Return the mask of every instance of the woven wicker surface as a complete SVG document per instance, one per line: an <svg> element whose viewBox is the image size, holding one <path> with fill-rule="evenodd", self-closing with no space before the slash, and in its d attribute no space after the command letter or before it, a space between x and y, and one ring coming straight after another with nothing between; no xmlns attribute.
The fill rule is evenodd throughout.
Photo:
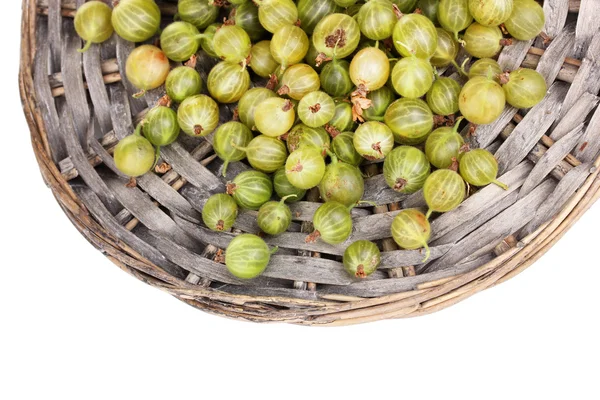
<svg viewBox="0 0 600 400"><path fill-rule="evenodd" d="M262 277L248 282L232 277L217 257L236 233L258 232L253 211L240 214L232 233L215 234L202 226L200 212L208 195L224 191L225 180L220 175L221 162L214 155L209 140L183 137L162 151L162 160L173 169L164 173L150 173L138 179L136 188L126 187L128 180L116 171L110 154L119 139L132 133L134 125L163 94L160 88L147 94L143 99L133 99L134 88L123 77L124 62L135 45L115 37L82 55L76 51L82 45L73 28L74 9L83 0L24 0L20 84L25 114L30 126L33 147L44 178L68 217L82 234L121 269L197 308L220 315L259 322L277 321L311 325L342 325L426 314L440 310L515 276L542 256L600 196L600 111L598 107L600 86L600 10L594 1L545 0L546 32L552 40L519 41L503 50L498 59L504 69L514 69L521 65L537 69L546 78L550 91L543 102L526 113L509 107L494 124L479 127L471 138L471 146L491 149L499 160L502 180L511 188L505 192L493 185L473 193L458 209L433 219L432 261L421 265L422 252L399 250L389 236L392 217L402 208L425 206L420 192L407 197L387 189L378 164L365 165L367 175L365 197L380 206L355 209L353 239L375 240L383 248L381 269L364 282L351 279L341 267L340 256L347 245L305 244L312 214L318 206L318 192L310 191L305 201L291 206L295 221L286 234L266 241L281 248ZM198 67L204 78L214 61L200 53ZM241 162L229 165L228 178L248 168ZM175 4L160 3L165 19L175 13ZM222 122L232 118L234 106L222 106Z"/></svg>

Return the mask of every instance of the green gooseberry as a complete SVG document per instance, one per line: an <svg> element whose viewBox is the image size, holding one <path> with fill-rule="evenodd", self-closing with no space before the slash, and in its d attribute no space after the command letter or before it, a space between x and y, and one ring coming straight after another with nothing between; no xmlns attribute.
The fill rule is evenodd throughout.
<svg viewBox="0 0 600 400"><path fill-rule="evenodd" d="M411 146L399 146L393 150L384 161L383 172L384 177L388 186L398 193L411 194L416 192L422 188L426 180L430 174L431 166L425 154L420 150Z"/></svg>
<svg viewBox="0 0 600 400"><path fill-rule="evenodd" d="M113 9L111 17L111 22L114 29L119 36L126 40L133 42L143 42L154 36L159 30L161 19L161 12L154 0L121 0L116 3Z"/></svg>
<svg viewBox="0 0 600 400"><path fill-rule="evenodd" d="M271 42L267 40L264 40L253 45L251 51L251 57L249 65L257 76L268 78L276 71L279 66L278 62L273 57L271 53L270 46Z"/></svg>
<svg viewBox="0 0 600 400"><path fill-rule="evenodd" d="M289 100L277 97L270 97L259 103L254 112L255 125L258 130L264 135L275 138L283 135L291 129L296 119L296 115L293 103Z"/></svg>
<svg viewBox="0 0 600 400"><path fill-rule="evenodd" d="M396 99L396 95L391 89L385 86L375 91L369 92L367 95L367 99L371 101L371 106L363 111L363 117L368 121L377 121L384 122L384 116L388 108Z"/></svg>
<svg viewBox="0 0 600 400"><path fill-rule="evenodd" d="M459 95L463 87L458 82L451 78L447 77L439 77L433 84L426 96L427 103L431 110L436 114L445 116L452 115L459 111Z"/></svg>
<svg viewBox="0 0 600 400"><path fill-rule="evenodd" d="M460 49L457 40L447 31L440 28L436 28L438 35L438 44L436 50L430 60L431 65L435 67L444 67L454 63Z"/></svg>
<svg viewBox="0 0 600 400"><path fill-rule="evenodd" d="M416 99L425 95L432 85L434 80L434 71L429 61L427 60L415 57L407 57L399 60L395 65L391 74L392 83L395 91L403 97Z"/></svg>
<svg viewBox="0 0 600 400"><path fill-rule="evenodd" d="M503 37L502 32L498 26L484 26L474 21L467 29L463 37L465 50L471 55L477 58L488 58L493 57L501 51L503 44Z"/></svg>
<svg viewBox="0 0 600 400"><path fill-rule="evenodd" d="M111 21L112 9L106 4L100 1L90 1L81 5L77 10L74 21L75 30L80 37L86 42L83 48L78 51L83 52L88 50L93 43L101 43L109 39L112 35L114 31Z"/></svg>
<svg viewBox="0 0 600 400"><path fill-rule="evenodd" d="M425 182L423 189L423 194L426 202L429 208L427 215L428 220L433 212L448 212L453 210L459 206L464 200L466 193L466 184L462 177L455 171L447 169L441 169L432 173Z"/></svg>
<svg viewBox="0 0 600 400"><path fill-rule="evenodd" d="M268 173L272 173L285 164L288 153L287 152L286 145L280 139L263 135L259 135L252 139L247 147L238 147L238 149L244 151L246 154L248 161L253 168Z"/></svg>
<svg viewBox="0 0 600 400"><path fill-rule="evenodd" d="M354 132L343 132L334 137L331 144L331 148L335 155L342 161L351 165L357 166L363 161L363 157L356 151L353 141L354 137Z"/></svg>
<svg viewBox="0 0 600 400"><path fill-rule="evenodd" d="M434 24L425 16L418 14L408 14L402 16L396 24L393 33L393 39L396 50L404 57L409 57L413 56L427 60L434 54L437 47L437 32Z"/></svg>
<svg viewBox="0 0 600 400"><path fill-rule="evenodd" d="M368 121L358 127L354 134L353 143L356 150L361 156L371 161L383 159L391 152L394 145L394 135L388 126L380 122L374 121Z"/></svg>
<svg viewBox="0 0 600 400"><path fill-rule="evenodd" d="M240 68L239 64L235 64L227 62L221 62L212 68L208 76L207 83L208 91L214 99L220 103L229 104L237 102L250 87L251 83L249 74L246 68Z"/></svg>
<svg viewBox="0 0 600 400"><path fill-rule="evenodd" d="M145 174L151 170L155 163L155 150L151 143L141 135L141 125L138 125L134 134L121 139L115 148L114 155L114 159L117 169L127 176L133 177L137 177Z"/></svg>
<svg viewBox="0 0 600 400"><path fill-rule="evenodd" d="M298 105L298 115L301 121L306 125L314 128L323 126L328 123L329 123L335 114L335 103L329 95L321 91L317 91L306 94L300 101Z"/></svg>
<svg viewBox="0 0 600 400"><path fill-rule="evenodd" d="M307 146L311 146L321 150L323 157L326 157L326 152L330 147L330 138L324 128L320 127L313 128L301 123L294 126L290 132L289 132L286 140L288 151L292 153L302 147Z"/></svg>
<svg viewBox="0 0 600 400"><path fill-rule="evenodd" d="M309 39L306 33L301 28L294 25L284 25L277 30L271 39L270 46L271 55L277 63L281 65L281 69L285 70L288 66L300 63L307 54L309 46Z"/></svg>
<svg viewBox="0 0 600 400"><path fill-rule="evenodd" d="M350 206L357 203L362 199L364 192L364 179L360 170L355 166L344 162L340 162L335 154L330 154L331 162L327 167L324 175L319 186L319 190L321 198L324 202L332 201L336 201L346 206Z"/></svg>
<svg viewBox="0 0 600 400"><path fill-rule="evenodd" d="M238 215L238 205L232 197L226 194L215 194L210 197L202 208L202 218L204 223L210 230L219 232L230 231L234 224Z"/></svg>
<svg viewBox="0 0 600 400"><path fill-rule="evenodd" d="M220 115L219 108L216 102L211 97L200 94L189 97L182 102L179 107L177 112L178 118L178 122L182 130L187 134L194 137L201 137L206 136L212 132L218 126Z"/></svg>
<svg viewBox="0 0 600 400"><path fill-rule="evenodd" d="M347 240L352 232L353 226L350 210L354 207L352 206L349 207L335 201L331 201L323 204L317 209L313 217L313 223L315 230L304 240L308 243L315 243L319 238L328 244L334 245L342 243Z"/></svg>
<svg viewBox="0 0 600 400"><path fill-rule="evenodd" d="M505 95L507 103L516 108L527 109L536 105L544 99L547 91L547 85L543 76L538 72L534 70L525 68L520 68L507 74L502 75L500 79Z"/></svg>
<svg viewBox="0 0 600 400"><path fill-rule="evenodd" d="M307 190L319 185L325 173L326 168L324 159L322 155L322 150L318 148L310 146L304 146L290 154L285 164L286 175L291 184L297 188Z"/></svg>
<svg viewBox="0 0 600 400"><path fill-rule="evenodd" d="M168 145L174 142L178 137L180 133L180 127L177 120L177 113L169 107L162 106L158 106L151 109L144 118L142 126L144 136L155 146L159 147Z"/></svg>
<svg viewBox="0 0 600 400"><path fill-rule="evenodd" d="M391 129L394 135L394 139L397 143L409 145L413 145L421 143L426 140L427 137L432 130L434 125L434 119L433 114L426 102L420 99L410 99L402 98L397 100L389 106L384 117L385 124Z"/></svg>
<svg viewBox="0 0 600 400"><path fill-rule="evenodd" d="M292 214L290 208L284 202L290 197L296 197L296 195L291 195L283 198L279 201L270 201L262 205L258 211L257 222L260 229L265 233L269 235L275 236L287 231L292 221Z"/></svg>
<svg viewBox="0 0 600 400"><path fill-rule="evenodd" d="M392 236L395 242L402 248L408 250L416 250L424 247L426 253L423 263L427 261L430 257L430 249L428 244L431 234L431 229L430 224L426 216L416 209L406 209L397 214L392 223L391 230Z"/></svg>
<svg viewBox="0 0 600 400"><path fill-rule="evenodd" d="M170 24L163 30L160 36L160 42L162 50L167 56L171 60L178 62L186 61L196 54L200 45L201 34L195 26L189 23L181 21L177 21Z"/></svg>
<svg viewBox="0 0 600 400"><path fill-rule="evenodd" d="M178 0L177 5L178 16L183 21L188 22L194 25L199 29L204 29L216 21L220 8L208 0Z"/></svg>
<svg viewBox="0 0 600 400"><path fill-rule="evenodd" d="M222 174L225 178L227 169L229 163L243 160L246 156L246 153L239 148L246 148L253 138L252 132L244 124L235 121L231 121L220 126L215 132L213 139L213 148L218 157L224 161Z"/></svg>
<svg viewBox="0 0 600 400"><path fill-rule="evenodd" d="M479 125L492 123L501 115L505 107L506 101L505 93L501 86L495 81L481 76L477 76L469 80L463 87L459 96L459 108L462 115L471 122Z"/></svg>
<svg viewBox="0 0 600 400"><path fill-rule="evenodd" d="M241 279L252 279L261 275L265 270L269 263L271 255L277 251L277 247L270 251L265 241L261 238L252 234L241 234L233 239L227 247L225 255L225 263L227 268L232 275Z"/></svg>
<svg viewBox="0 0 600 400"><path fill-rule="evenodd" d="M365 240L358 240L346 248L343 255L343 263L344 267L349 274L354 277L363 279L367 277L377 270L381 262L381 254L379 248L373 242Z"/></svg>
<svg viewBox="0 0 600 400"><path fill-rule="evenodd" d="M227 194L231 195L240 208L248 210L258 210L264 204L271 199L273 190L272 180L267 175L259 171L249 170L241 173L236 176L233 181L227 184Z"/></svg>
<svg viewBox="0 0 600 400"><path fill-rule="evenodd" d="M165 84L166 91L169 98L179 104L189 97L200 94L204 85L200 75L195 69L188 66L181 66L171 70L167 77Z"/></svg>
<svg viewBox="0 0 600 400"><path fill-rule="evenodd" d="M459 126L463 118L461 116L457 121L454 127L442 127L435 130L428 136L425 146L425 152L430 163L437 168L442 169L449 168L453 163L458 161L461 151L465 145L464 139L462 137L458 132Z"/></svg>
<svg viewBox="0 0 600 400"><path fill-rule="evenodd" d="M482 187L493 183L505 190L508 190L508 186L505 184L497 180L498 170L498 163L492 153L484 149L474 149L462 155L459 166L460 175L462 176L465 181L474 186Z"/></svg>
<svg viewBox="0 0 600 400"><path fill-rule="evenodd" d="M249 129L256 130L254 114L257 107L263 100L270 98L277 97L277 95L271 90L264 88L257 87L249 90L242 96L238 103L238 114L241 122L245 124Z"/></svg>

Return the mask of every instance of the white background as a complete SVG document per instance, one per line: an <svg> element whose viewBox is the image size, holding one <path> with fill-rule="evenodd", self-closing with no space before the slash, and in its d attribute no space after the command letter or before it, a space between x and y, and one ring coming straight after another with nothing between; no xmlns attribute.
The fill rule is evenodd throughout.
<svg viewBox="0 0 600 400"><path fill-rule="evenodd" d="M202 313L126 275L86 242L63 214L49 190L44 186L30 145L28 130L20 106L17 84L19 37L19 0L3 3L3 61L1 65L3 88L1 112L3 147L1 201L0 350L0 399L152 399L260 397L265 399L310 398L418 398L503 399L548 398L597 399L600 356L598 230L600 206L595 207L541 261L518 277L440 313L415 319L396 320L346 328L311 328L281 325L259 325L228 320Z"/></svg>

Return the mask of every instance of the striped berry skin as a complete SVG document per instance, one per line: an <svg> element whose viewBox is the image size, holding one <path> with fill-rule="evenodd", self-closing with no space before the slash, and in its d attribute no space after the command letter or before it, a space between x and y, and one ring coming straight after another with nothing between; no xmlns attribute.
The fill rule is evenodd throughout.
<svg viewBox="0 0 600 400"><path fill-rule="evenodd" d="M277 30L271 39L270 46L271 55L277 63L281 65L282 69L285 70L288 66L300 63L305 57L308 51L309 45L309 39L306 33L299 27L292 25L286 25Z"/></svg>
<svg viewBox="0 0 600 400"><path fill-rule="evenodd" d="M161 48L170 60L180 62L188 60L197 52L200 45L200 34L197 28L193 25L186 22L179 21L168 25L163 31L160 37Z"/></svg>
<svg viewBox="0 0 600 400"><path fill-rule="evenodd" d="M341 203L335 201L331 201L325 203L318 208L313 217L313 223L315 230L312 234L307 237L306 242L312 242L319 238L324 242L333 245L342 243L347 240L352 232L353 224L349 208Z"/></svg>
<svg viewBox="0 0 600 400"><path fill-rule="evenodd" d="M278 197L281 199L285 198L285 203L293 203L302 200L306 194L306 190L297 188L291 184L286 175L285 167L281 167L274 173L273 178L273 183L274 189Z"/></svg>
<svg viewBox="0 0 600 400"><path fill-rule="evenodd" d="M332 141L331 147L335 155L342 161L352 165L357 166L363 161L363 157L358 153L354 147L353 141L354 133L352 132L343 132L336 136Z"/></svg>
<svg viewBox="0 0 600 400"><path fill-rule="evenodd" d="M208 90L213 98L220 103L227 104L233 103L239 101L242 96L247 92L250 87L250 76L246 68L241 68L239 64L235 64L226 62L222 62L213 67L208 76L207 83Z"/></svg>
<svg viewBox="0 0 600 400"><path fill-rule="evenodd" d="M77 33L86 43L84 47L80 52L84 52L90 47L92 43L101 43L109 39L112 35L114 31L111 21L112 9L106 4L100 1L90 1L81 5L77 10L74 21L74 25Z"/></svg>
<svg viewBox="0 0 600 400"><path fill-rule="evenodd" d="M326 150L328 150L330 146L330 137L323 127L319 127L313 128L301 123L294 126L289 133L286 140L288 151L291 153L305 146L311 146L321 150L324 157L326 156Z"/></svg>
<svg viewBox="0 0 600 400"><path fill-rule="evenodd" d="M527 41L532 39L539 35L543 29L545 24L545 15L541 6L533 0L514 0L514 6L511 15L504 23L506 28L510 35L519 40Z"/></svg>
<svg viewBox="0 0 600 400"><path fill-rule="evenodd" d="M300 189L307 190L316 186L320 183L325 173L326 166L320 149L310 146L304 146L290 154L285 164L286 175L291 184Z"/></svg>
<svg viewBox="0 0 600 400"><path fill-rule="evenodd" d="M219 58L215 51L213 43L214 36L217 31L222 25L222 24L215 23L208 26L203 33L199 43L201 47L209 56L215 58Z"/></svg>
<svg viewBox="0 0 600 400"><path fill-rule="evenodd" d="M449 168L455 160L459 160L461 149L465 144L464 139L457 131L461 121L458 121L454 128L450 127L442 127L435 130L428 136L425 146L425 152L430 163L437 168L442 169Z"/></svg>
<svg viewBox="0 0 600 400"><path fill-rule="evenodd" d="M213 147L218 157L224 161L222 175L226 176L227 167L230 162L242 161L246 157L246 153L239 148L245 148L251 141L254 138L252 132L242 122L230 121L220 126L215 132L213 140Z"/></svg>
<svg viewBox="0 0 600 400"><path fill-rule="evenodd" d="M370 241L364 240L359 240L348 246L343 255L343 264L347 272L352 276L359 278L365 278L373 273L379 266L381 262L381 254L377 245Z"/></svg>
<svg viewBox="0 0 600 400"><path fill-rule="evenodd" d="M534 70L525 68L520 68L511 72L507 78L502 77L504 90L507 102L514 107L525 109L533 107L543 100L547 91L547 85L543 76L538 72ZM508 82L504 81L508 78Z"/></svg>
<svg viewBox="0 0 600 400"><path fill-rule="evenodd" d="M277 97L272 97L264 100L258 105L254 113L256 128L263 134L270 137L276 138L285 134L292 128L296 119L296 114L291 101Z"/></svg>
<svg viewBox="0 0 600 400"><path fill-rule="evenodd" d="M289 206L285 204L286 198L284 198L279 201L270 201L262 205L258 212L257 223L260 229L266 234L274 236L279 235L287 231L291 224L292 220L292 214ZM295 194L290 196L295 197Z"/></svg>
<svg viewBox="0 0 600 400"><path fill-rule="evenodd" d="M295 24L299 18L298 10L295 3L291 0L255 0L254 2L258 5L259 9L258 10L259 21L266 30L274 34L282 26Z"/></svg>
<svg viewBox="0 0 600 400"><path fill-rule="evenodd" d="M295 100L300 100L308 93L319 90L321 84L319 76L313 68L306 64L295 64L286 69L280 81L281 87L279 91L281 95L286 95Z"/></svg>
<svg viewBox="0 0 600 400"><path fill-rule="evenodd" d="M177 115L175 111L168 107L158 106L149 111L144 118L143 127L144 136L155 146L166 146L174 142L178 137L180 133L180 128L177 119Z"/></svg>
<svg viewBox="0 0 600 400"><path fill-rule="evenodd" d="M158 32L161 19L161 11L153 0L120 0L113 9L111 20L114 30L124 39L133 42L142 42L148 40Z"/></svg>
<svg viewBox="0 0 600 400"><path fill-rule="evenodd" d="M502 48L502 41L503 37L502 32L498 26L485 26L475 22L467 28L463 37L465 43L464 47L467 52L473 56L479 58L490 58L499 53Z"/></svg>
<svg viewBox="0 0 600 400"><path fill-rule="evenodd" d="M217 104L213 99L208 96L200 94L195 96L190 97L183 101L177 111L178 122L182 130L188 135L196 137L201 137L206 136L212 132L217 126L219 122L219 109Z"/></svg>
<svg viewBox="0 0 600 400"><path fill-rule="evenodd" d="M252 140L244 150L246 151L246 155L251 166L255 169L266 173L270 173L274 172L285 164L288 154L286 147L283 141L276 138L263 135L259 135Z"/></svg>
<svg viewBox="0 0 600 400"><path fill-rule="evenodd" d="M394 138L397 143L411 145L422 143L427 137L432 130L434 125L434 119L433 114L428 105L422 99L410 99L402 98L392 103L386 112L384 118L386 125L391 129L394 134Z"/></svg>
<svg viewBox="0 0 600 400"><path fill-rule="evenodd" d="M458 54L460 48L458 43L452 34L441 28L436 28L438 35L438 45L435 52L430 60L431 65L435 67L442 67L447 66L455 60Z"/></svg>
<svg viewBox="0 0 600 400"><path fill-rule="evenodd" d="M359 44L361 35L360 29L358 23L351 17L345 14L336 13L328 15L319 22L315 28L312 38L313 43L318 53L322 53L331 58L346 58L355 51Z"/></svg>
<svg viewBox="0 0 600 400"><path fill-rule="evenodd" d="M383 40L392 36L395 25L398 19L393 7L393 3L389 0L371 0L361 7L357 15L357 21L363 35L372 40Z"/></svg>
<svg viewBox="0 0 600 400"><path fill-rule="evenodd" d="M383 123L376 121L368 121L359 126L356 130L353 139L353 143L356 150L362 156L368 160L382 160L392 151L394 144L394 136L390 128Z"/></svg>
<svg viewBox="0 0 600 400"><path fill-rule="evenodd" d="M200 30L204 29L215 22L217 19L220 8L211 4L210 0L178 0L178 15L181 20L192 24Z"/></svg>
<svg viewBox="0 0 600 400"><path fill-rule="evenodd" d="M427 60L434 54L437 47L437 32L434 24L425 16L418 14L409 14L401 17L396 24L393 33L393 39L396 50L404 57L409 57L413 56Z"/></svg>
<svg viewBox="0 0 600 400"><path fill-rule="evenodd" d="M479 23L485 26L497 26L505 22L511 15L513 8L513 0L468 0L469 11L475 20Z"/></svg>
<svg viewBox="0 0 600 400"><path fill-rule="evenodd" d="M411 146L399 146L392 151L384 161L383 173L387 184L394 190L400 193L411 194L416 192L422 188L426 180L430 174L431 166L424 153L420 150Z"/></svg>
<svg viewBox="0 0 600 400"><path fill-rule="evenodd" d="M298 105L298 115L304 124L310 127L315 128L323 126L331 121L335 113L335 103L329 95L321 91L316 91L308 94L301 99Z"/></svg>
<svg viewBox="0 0 600 400"><path fill-rule="evenodd" d="M440 0L437 17L441 27L445 30L454 34L455 38L458 38L458 32L462 31L468 27L473 21L473 17L469 11L468 0Z"/></svg>
<svg viewBox="0 0 600 400"><path fill-rule="evenodd" d="M338 161L337 157L331 156L331 162L327 167L324 175L319 186L319 190L320 196L323 201L336 201L346 206L350 206L354 205L362 199L364 192L364 179L360 170L355 166L342 162Z"/></svg>
<svg viewBox="0 0 600 400"><path fill-rule="evenodd" d="M177 103L181 103L187 98L201 93L204 84L199 73L193 68L185 66L181 66L172 70L167 77L165 84L166 91L169 98Z"/></svg>
<svg viewBox="0 0 600 400"><path fill-rule="evenodd" d="M334 97L343 97L349 94L354 89L354 85L350 76L350 63L345 60L339 60L335 59L324 66L319 76L320 78L322 88L325 92Z"/></svg>
<svg viewBox="0 0 600 400"><path fill-rule="evenodd" d="M225 257L225 263L227 268L232 275L241 279L252 279L257 277L263 273L267 267L272 253L278 249L271 251L264 240L257 236L252 234L242 234L235 237L230 243L226 250Z"/></svg>
<svg viewBox="0 0 600 400"><path fill-rule="evenodd" d="M251 51L252 45L250 38L246 32L240 27L236 25L222 25L215 33L213 39L213 44L214 50L218 57L227 62L236 64L237 63L245 63Z"/></svg>
<svg viewBox="0 0 600 400"><path fill-rule="evenodd" d="M271 199L273 188L271 179L264 173L251 170L242 172L235 177L233 181L227 184L227 193L231 195L239 207L246 210L258 210L264 204Z"/></svg>
<svg viewBox="0 0 600 400"><path fill-rule="evenodd" d="M394 219L392 223L391 230L392 236L395 242L402 248L408 250L415 250L421 248L425 248L426 254L423 262L426 262L430 256L430 250L428 244L431 234L431 229L430 224L426 216L416 209L407 209L401 211Z"/></svg>
<svg viewBox="0 0 600 400"><path fill-rule="evenodd" d="M472 185L480 187L493 183L506 190L508 189L507 185L498 181L497 179L498 169L498 163L492 153L484 149L474 149L464 154L461 158L459 166L460 175L462 176L465 181Z"/></svg>
<svg viewBox="0 0 600 400"><path fill-rule="evenodd" d="M170 70L170 64L168 59L164 52L157 47L152 45L143 45L134 49L127 58L126 65L126 77L135 87L143 91L154 89L159 87L165 82Z"/></svg>
<svg viewBox="0 0 600 400"><path fill-rule="evenodd" d="M390 105L396 100L396 96L393 90L385 86L379 89L368 93L367 99L371 100L371 106L363 111L363 117L368 121L373 120L383 122L385 113Z"/></svg>
<svg viewBox="0 0 600 400"><path fill-rule="evenodd" d="M391 75L392 84L396 92L403 97L414 99L421 97L426 94L433 84L434 78L434 74L433 69L429 61L415 57L406 57L398 61L393 68Z"/></svg>
<svg viewBox="0 0 600 400"><path fill-rule="evenodd" d="M448 116L454 114L459 111L459 107L458 100L462 87L458 82L451 78L447 77L443 77L436 80L428 92L426 98L427 103L433 112L438 115Z"/></svg>
<svg viewBox="0 0 600 400"><path fill-rule="evenodd" d="M229 195L221 193L222 194L216 194L210 197L205 204L202 210L202 218L205 225L211 230L219 232L230 231L234 224L238 214L238 207L234 199Z"/></svg>
<svg viewBox="0 0 600 400"><path fill-rule="evenodd" d="M457 172L447 169L441 169L432 173L427 179L423 188L423 194L429 210L427 215L428 219L432 212L448 212L453 210L463 202L466 192L466 185L464 180Z"/></svg>
<svg viewBox="0 0 600 400"><path fill-rule="evenodd" d="M301 23L301 28L309 35L311 35L319 21L330 14L342 12L342 9L332 0L321 0L317 1L311 0L297 0L297 6L298 12Z"/></svg>
<svg viewBox="0 0 600 400"><path fill-rule="evenodd" d="M268 78L279 68L279 64L272 56L270 48L270 41L264 40L253 45L251 51L251 56L249 65L256 75L264 78Z"/></svg>
<svg viewBox="0 0 600 400"><path fill-rule="evenodd" d="M495 81L484 77L478 76L470 79L463 87L459 96L459 108L462 115L470 122L480 125L492 123L500 116L504 109L506 104L506 98L503 88Z"/></svg>
<svg viewBox="0 0 600 400"><path fill-rule="evenodd" d="M261 24L259 19L257 6L251 1L248 1L241 4L234 9L230 15L230 18L234 21L236 25L243 29L249 36L252 42L259 42L264 36L265 38L267 32Z"/></svg>
<svg viewBox="0 0 600 400"><path fill-rule="evenodd" d="M390 74L390 64L387 55L382 51L373 47L368 47L359 51L353 58L350 64L350 76L353 82L357 87L361 86L369 91L373 91L382 88L386 84Z"/></svg>
<svg viewBox="0 0 600 400"><path fill-rule="evenodd" d="M473 63L469 71L469 79L479 76L484 77L490 79L497 80L497 77L503 72L498 62L490 58L482 58Z"/></svg>

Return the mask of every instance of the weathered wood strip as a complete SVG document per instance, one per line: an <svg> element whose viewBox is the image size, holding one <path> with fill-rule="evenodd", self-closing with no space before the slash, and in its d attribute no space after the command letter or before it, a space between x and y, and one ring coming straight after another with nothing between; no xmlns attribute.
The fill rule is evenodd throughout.
<svg viewBox="0 0 600 400"><path fill-rule="evenodd" d="M67 154L64 141L60 133L60 123L55 103L49 87L48 76L49 64L48 66L49 52L49 42L42 39L48 35L45 22L46 21L40 20L37 26L37 30L36 34L38 46L35 57L34 74L34 86L39 107L44 124L46 128L48 143L51 155L54 162L61 160L67 156Z"/></svg>
<svg viewBox="0 0 600 400"><path fill-rule="evenodd" d="M569 24L559 34L548 47L540 58L536 68L539 73L544 76L548 87L555 81L564 65L564 62L570 51L575 40L575 29L573 24ZM572 82L573 77L569 82Z"/></svg>
<svg viewBox="0 0 600 400"><path fill-rule="evenodd" d="M383 270L405 266L412 266L422 264L425 254L424 250L421 249L417 250L405 250L385 251L381 253L381 266L378 268ZM429 261L434 260L439 258L446 254L453 246L453 244L446 244L448 245L434 246L430 247L431 253Z"/></svg>
<svg viewBox="0 0 600 400"><path fill-rule="evenodd" d="M569 11L569 2L562 0L545 0L543 4L544 13L546 18L544 32L552 38L556 37L565 25Z"/></svg>
<svg viewBox="0 0 600 400"><path fill-rule="evenodd" d="M410 195L401 203L403 208L405 209L410 208L425 208L427 207L426 202L424 198L423 190L422 189L418 191L417 192Z"/></svg>
<svg viewBox="0 0 600 400"><path fill-rule="evenodd" d="M505 69L511 71L519 68L524 60L527 54L529 49L533 43L533 39L526 41L514 41L512 45L504 47L498 57L498 62L504 72Z"/></svg>
<svg viewBox="0 0 600 400"><path fill-rule="evenodd" d="M63 72L67 103L72 115L74 127L84 151L88 152L88 139L86 135L88 131L88 126L90 119L90 112L86 93L83 85L82 58L81 54L77 50L81 48L81 40L74 30L73 21L64 20L63 23L63 31L64 37L62 50L61 71Z"/></svg>
<svg viewBox="0 0 600 400"><path fill-rule="evenodd" d="M499 173L501 174L513 168L523 160L557 118L558 118L562 104L562 99L568 89L567 85L557 81L550 89L545 99L529 111L529 112L517 126L500 148L496 154L499 165Z"/></svg>
<svg viewBox="0 0 600 400"><path fill-rule="evenodd" d="M100 60L100 46L94 45L83 54L83 67L85 75L85 79L94 109L95 116L98 120L101 129L97 134L96 138L99 139L112 129L112 124L110 114L110 103L103 77Z"/></svg>
<svg viewBox="0 0 600 400"><path fill-rule="evenodd" d="M553 191L557 184L551 180L547 180L527 196L516 203L470 234L458 243L445 255L428 266L427 271L430 272L442 270L450 267L470 256L475 252L491 244L497 244L504 238L517 231L533 219L534 213Z"/></svg>
<svg viewBox="0 0 600 400"><path fill-rule="evenodd" d="M600 155L600 135L598 134L600 131L600 106L594 113L586 129L586 131L580 142L573 153L576 158L585 163L594 162Z"/></svg>
<svg viewBox="0 0 600 400"><path fill-rule="evenodd" d="M400 202L407 198L408 196L395 191L388 186L382 174L381 174L365 179L365 193L364 200L372 201L379 205Z"/></svg>
<svg viewBox="0 0 600 400"><path fill-rule="evenodd" d="M579 125L584 123L590 113L596 106L600 100L600 98L589 93L583 93L579 99L575 103L572 107L557 124L550 135L551 140L557 141L565 136Z"/></svg>
<svg viewBox="0 0 600 400"><path fill-rule="evenodd" d="M75 185L74 190L82 200L86 207L98 222L109 232L118 239L124 241L129 246L156 265L177 278L184 279L187 273L178 266L167 260L161 253L131 232L124 228L112 215L104 206L97 196L87 187L80 185Z"/></svg>
<svg viewBox="0 0 600 400"><path fill-rule="evenodd" d="M431 223L432 233L431 242L435 242L439 239L452 232L465 226L468 222L478 218L483 213L490 209L498 203L503 203L509 196L512 192L517 192L533 168L530 162L524 161L512 170L499 177L499 181L508 185L509 189L506 191L494 184L489 185L468 198L456 209L447 213L442 214ZM451 241L443 240L436 243L452 243Z"/></svg>
<svg viewBox="0 0 600 400"><path fill-rule="evenodd" d="M520 192L519 198L522 198L529 194L534 188L542 182L561 160L563 160L572 150L576 145L583 133L583 122L549 148L549 149L536 164L523 185Z"/></svg>
<svg viewBox="0 0 600 400"><path fill-rule="evenodd" d="M600 31L600 5L597 0L581 0L579 13L577 17L576 39L575 43L574 54L574 58L581 58L586 53L594 35L598 35ZM597 56L600 52L592 53L592 54Z"/></svg>
<svg viewBox="0 0 600 400"><path fill-rule="evenodd" d="M534 217L519 233L519 238L523 238L534 232L558 213L568 201L583 184L588 177L595 170L592 163L586 163L574 168L560 181L555 189L535 213Z"/></svg>
<svg viewBox="0 0 600 400"><path fill-rule="evenodd" d="M63 135L67 149L75 166L79 170L81 178L112 212L116 212L121 208L112 192L101 178L93 167L89 163L86 155L82 147L74 127L74 123L70 115L70 111L64 106L61 115L61 124Z"/></svg>
<svg viewBox="0 0 600 400"><path fill-rule="evenodd" d="M225 185L205 167L192 157L186 149L177 142L166 147L161 150L162 158L168 163L184 178L193 185L212 194L225 191Z"/></svg>
<svg viewBox="0 0 600 400"><path fill-rule="evenodd" d="M198 247L198 243L192 239L168 216L154 204L148 195L136 187L130 188L126 187L127 181L116 177L109 172L101 171L101 175L108 186L114 193L117 198L134 217L151 230L167 235L182 245L192 249Z"/></svg>
<svg viewBox="0 0 600 400"><path fill-rule="evenodd" d="M564 118L569 111L583 94L587 92L592 94L597 95L600 90L600 31L596 31L590 43L589 47L576 76L566 96L564 97L562 109L559 119ZM596 12L600 12L599 7ZM596 18L600 21L600 17Z"/></svg>
<svg viewBox="0 0 600 400"><path fill-rule="evenodd" d="M315 292L290 288L263 288L255 286L224 285L220 286L215 285L215 289L227 293L238 295L243 295L263 298L287 298L307 300L321 301ZM275 299L273 302L278 303Z"/></svg>
<svg viewBox="0 0 600 400"><path fill-rule="evenodd" d="M49 45L49 53L50 57L49 62L49 68L46 74L58 71L61 67L61 54L62 32L61 0L47 0L48 12L48 39L43 41ZM41 44L41 41L36 42Z"/></svg>

